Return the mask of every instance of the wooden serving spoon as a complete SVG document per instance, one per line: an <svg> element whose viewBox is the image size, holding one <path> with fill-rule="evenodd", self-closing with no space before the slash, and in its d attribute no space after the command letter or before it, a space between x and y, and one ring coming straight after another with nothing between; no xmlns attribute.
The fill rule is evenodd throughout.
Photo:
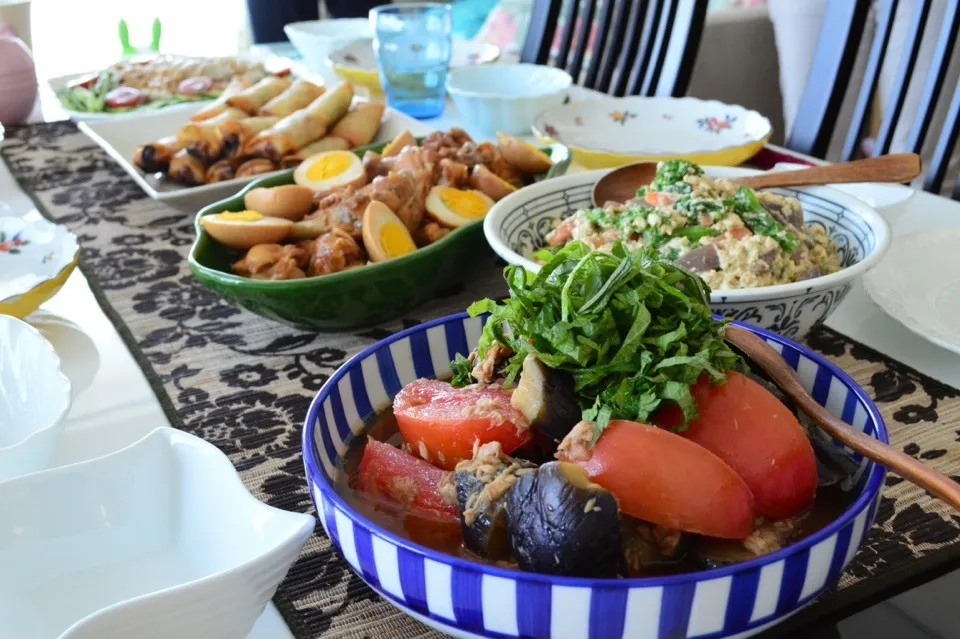
<svg viewBox="0 0 960 639"><path fill-rule="evenodd" d="M842 163L818 166L797 170L778 172L769 172L749 177L731 178L732 182L756 189L776 187L868 182L907 182L916 177L921 171L920 155L910 153L894 154ZM653 162L640 162L615 169L604 176L595 184L592 195L594 206L603 206L608 202L624 202L634 198L639 187L650 184L655 177L657 164Z"/></svg>
<svg viewBox="0 0 960 639"><path fill-rule="evenodd" d="M915 459L850 426L831 414L815 400L801 385L794 372L774 349L765 341L749 331L734 325L727 325L725 337L727 341L737 347L772 378L778 387L782 390L829 435L870 459L895 472L960 511L960 485L945 475L927 466Z"/></svg>

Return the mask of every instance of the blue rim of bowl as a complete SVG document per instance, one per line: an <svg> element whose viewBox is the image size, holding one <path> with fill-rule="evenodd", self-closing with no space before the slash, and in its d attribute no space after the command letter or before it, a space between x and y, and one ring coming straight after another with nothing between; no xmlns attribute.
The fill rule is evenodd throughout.
<svg viewBox="0 0 960 639"><path fill-rule="evenodd" d="M596 588L616 586L625 587L650 587L686 584L728 576L745 570L761 568L814 546L837 532L867 508L881 490L886 472L884 468L875 462L869 480L855 501L837 518L816 532L773 553L730 566L675 575L635 578L593 578L547 575L473 562L420 545L387 530L359 513L347 503L319 470L315 441L311 435L313 424L317 422L322 405L340 380L356 365L382 348L435 326L470 318L469 313L461 312L432 320L396 333L362 350L341 365L327 381L312 401L305 420L301 442L307 481L320 487L324 500L329 499L369 529L390 542L420 555L458 568L516 580L526 580L555 585ZM889 440L885 423L877 407L861 387L839 367L808 348L770 331L738 321L730 322L764 338L792 348L826 368L854 393L876 425L877 439L886 444ZM318 517L323 520L324 514L318 511Z"/></svg>

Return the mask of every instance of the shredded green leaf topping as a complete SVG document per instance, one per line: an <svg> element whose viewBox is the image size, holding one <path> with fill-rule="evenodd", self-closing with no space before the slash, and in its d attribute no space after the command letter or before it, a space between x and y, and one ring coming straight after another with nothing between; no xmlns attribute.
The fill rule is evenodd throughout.
<svg viewBox="0 0 960 639"><path fill-rule="evenodd" d="M571 373L584 419L596 422L596 438L613 418L645 422L664 401L676 403L683 411L684 425L697 414L690 387L705 372L715 384L725 381L725 373L740 366L741 358L729 348L723 338L725 322L714 320L709 310L709 289L699 277L643 251L630 252L617 242L610 253L595 250L576 240L554 253L545 250L536 256L546 262L536 275L515 264L504 269L511 296L501 303L485 298L467 309L472 316L491 312L479 342L479 358L496 342L509 346L516 353L507 361L505 385L515 382L525 356L533 352L544 365ZM455 385L471 382L463 375L464 363L454 362Z"/></svg>

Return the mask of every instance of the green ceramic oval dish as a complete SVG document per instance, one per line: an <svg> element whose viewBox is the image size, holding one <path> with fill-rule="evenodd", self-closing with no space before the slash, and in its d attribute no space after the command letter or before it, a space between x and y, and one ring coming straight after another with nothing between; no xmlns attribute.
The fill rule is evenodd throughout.
<svg viewBox="0 0 960 639"><path fill-rule="evenodd" d="M315 330L343 330L371 325L394 318L437 293L461 281L470 271L463 266L464 256L491 252L484 238L482 219L454 230L439 241L398 258L332 274L309 278L281 281L256 280L232 274L229 266L242 255L214 241L199 222L203 216L244 209L244 194L254 188L292 184L294 169L281 173L254 181L232 197L209 205L198 213L195 223L197 236L189 254L189 268L196 278L222 297L264 317ZM566 146L555 144L541 148L552 158L553 166L541 179L562 175L569 166L571 155ZM354 149L361 158L366 150L382 151L385 143Z"/></svg>

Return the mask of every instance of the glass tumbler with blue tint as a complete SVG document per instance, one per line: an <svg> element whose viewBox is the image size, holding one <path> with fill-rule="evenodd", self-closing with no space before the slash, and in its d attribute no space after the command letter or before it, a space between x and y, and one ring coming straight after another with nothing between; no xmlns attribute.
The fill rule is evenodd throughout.
<svg viewBox="0 0 960 639"><path fill-rule="evenodd" d="M445 103L445 88L452 50L452 15L450 6L445 4L401 4L378 7L370 11L371 26L375 34L374 47L377 57L381 84L387 99L388 105L416 118L430 118L442 114Z"/></svg>

